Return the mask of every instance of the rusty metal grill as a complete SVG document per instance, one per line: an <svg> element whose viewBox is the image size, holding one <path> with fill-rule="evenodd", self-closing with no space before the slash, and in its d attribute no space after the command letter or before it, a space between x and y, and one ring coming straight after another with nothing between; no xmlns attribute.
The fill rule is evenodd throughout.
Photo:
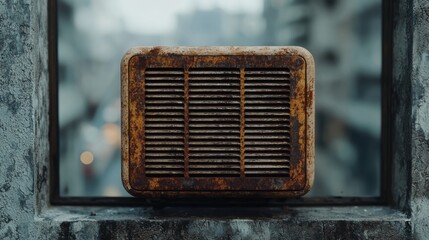
<svg viewBox="0 0 429 240"><path fill-rule="evenodd" d="M308 53L289 48L271 48L276 54L271 55L261 50L254 52L244 48L220 54L216 51L224 48L211 48L215 51L205 55L192 48L179 48L175 51L171 48L142 48L135 52L129 53L124 59L122 72L123 134L123 182L128 191L137 196L203 196L210 192L225 196L247 195L262 196L270 195L287 196L301 195L309 189L313 176L313 104L312 75L308 74L312 67Z"/></svg>
<svg viewBox="0 0 429 240"><path fill-rule="evenodd" d="M202 177L219 176L223 176L240 177L240 69L226 69L208 68L204 69L194 68L189 70L189 176L198 176Z"/></svg>
<svg viewBox="0 0 429 240"><path fill-rule="evenodd" d="M184 69L154 68L145 69L144 75L145 87L145 119L145 137L145 157L144 161L145 167L145 174L150 177L157 176L183 176L184 172L184 154L183 147L184 125L183 117L184 117L183 93L184 83Z"/></svg>
<svg viewBox="0 0 429 240"><path fill-rule="evenodd" d="M245 72L245 130L245 174L249 176L289 176L290 140L290 73L288 68L282 69L246 69Z"/></svg>

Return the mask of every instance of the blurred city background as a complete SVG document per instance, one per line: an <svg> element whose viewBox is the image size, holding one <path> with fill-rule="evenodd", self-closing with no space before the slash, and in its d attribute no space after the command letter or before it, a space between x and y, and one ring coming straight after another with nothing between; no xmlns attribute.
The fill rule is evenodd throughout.
<svg viewBox="0 0 429 240"><path fill-rule="evenodd" d="M297 45L305 47L313 54L316 64L316 177L314 187L307 196L379 196L380 190L381 68L381 0L176 0L143 1L139 0L58 0L59 101L60 139L60 195L65 196L130 196L122 187L120 170L120 61L123 54L131 47L165 45L172 46L251 45Z"/></svg>

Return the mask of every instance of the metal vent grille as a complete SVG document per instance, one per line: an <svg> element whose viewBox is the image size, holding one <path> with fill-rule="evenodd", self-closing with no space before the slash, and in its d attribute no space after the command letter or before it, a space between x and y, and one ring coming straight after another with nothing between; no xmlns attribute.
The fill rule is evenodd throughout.
<svg viewBox="0 0 429 240"><path fill-rule="evenodd" d="M189 176L240 176L240 69L218 69L214 68L202 69L195 68L189 70Z"/></svg>
<svg viewBox="0 0 429 240"><path fill-rule="evenodd" d="M238 177L242 175L260 177L278 176L287 177L289 173L289 155L290 151L289 138L290 125L289 118L290 77L288 69L244 69L208 68L202 69L196 68L190 69L185 73L185 69L159 69L146 69L144 78L145 84L145 174L150 177L154 176L229 177Z"/></svg>
<svg viewBox="0 0 429 240"><path fill-rule="evenodd" d="M184 123L183 118L184 114L183 95L184 80L183 69L176 69L162 68L152 69L150 68L145 70L144 74L145 90L144 89L145 97L145 116L144 120L145 134L144 138L145 152L145 157L144 161L145 167L145 174L150 177L155 176L183 176L184 172L183 149Z"/></svg>
<svg viewBox="0 0 429 240"><path fill-rule="evenodd" d="M251 176L289 176L290 140L290 74L288 68L282 69L246 69L245 74L245 144L245 158L246 162L245 169L245 174Z"/></svg>
<svg viewBox="0 0 429 240"><path fill-rule="evenodd" d="M149 197L166 196L221 196L301 196L310 189L313 180L314 128L313 102L314 68L311 55L301 48L263 47L234 47L180 48L140 48L131 50L123 59L122 72L122 179L127 190L133 195Z"/></svg>

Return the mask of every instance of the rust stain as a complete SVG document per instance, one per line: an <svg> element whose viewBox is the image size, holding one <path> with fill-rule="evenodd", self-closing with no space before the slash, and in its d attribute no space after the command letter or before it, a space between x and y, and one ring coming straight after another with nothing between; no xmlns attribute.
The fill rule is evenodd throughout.
<svg viewBox="0 0 429 240"><path fill-rule="evenodd" d="M153 55L157 55L161 53L162 52L162 48L158 46L157 47L153 47L150 51L149 54Z"/></svg>
<svg viewBox="0 0 429 240"><path fill-rule="evenodd" d="M131 168L131 178L134 178L140 174L144 173L144 164L141 162L145 155L144 132L145 128L144 111L145 111L144 106L145 91L144 80L144 70L141 66L140 59L137 57L132 57L129 63L130 67L129 92L129 119L128 119L131 123L129 125L129 130L130 158L129 165Z"/></svg>
<svg viewBox="0 0 429 240"><path fill-rule="evenodd" d="M295 149L295 152L301 153L297 162L292 162L293 166L291 168L291 178L295 180L295 189L303 189L306 183L305 179L306 177L305 159L306 141L309 141L306 137L306 108L307 108L305 100L306 100L306 70L303 66L303 60L299 57L295 61L294 66L295 70L292 75L294 79L299 79L299 81L295 81L295 85L293 91L290 106L291 104L291 118L296 120L296 125L299 126L295 135L295 139L298 139L298 150ZM298 69L297 66L302 66Z"/></svg>
<svg viewBox="0 0 429 240"><path fill-rule="evenodd" d="M122 72L122 152L122 176L124 185L129 192L135 196L154 197L197 196L202 197L219 196L238 197L242 196L267 197L278 197L299 196L306 193L311 187L314 177L314 63L309 53L302 48L288 47L212 47L202 48L180 47L133 48L123 59ZM246 97L246 69L260 69L265 72L274 69L288 69L290 73L290 89L287 93L289 97L288 108L290 127L287 138L290 158L289 165L289 175L279 176L267 174L260 176L247 175L246 166L252 165L250 161L260 161L253 167L268 165L257 158L246 159L246 142L245 138L246 126L246 102L253 100ZM227 127L219 128L219 132L201 136L207 143L214 139L214 144L222 144L223 153L213 155L216 149L213 144L200 143L197 147L190 145L190 131L209 131L211 126L216 123L208 123L206 128L190 129L190 81L190 69L205 69L209 77L211 69L239 69L239 141L239 173L237 177L211 173L195 176L190 174L192 168L196 168L195 162L190 162L190 154L202 154L204 163L197 166L218 172L221 165L224 172L230 171L230 166L217 161L230 154L227 149L232 148L234 142L228 139L218 140L227 137L221 132L231 129ZM183 103L183 139L170 138L180 130L147 127L152 131L150 137L155 137L160 143L154 146L150 145L151 149L171 148L171 151L157 152L147 150L149 154L155 154L150 165L158 175L146 175L146 168L146 141L147 136L146 121L159 121L159 125L178 124L173 109ZM176 93L172 85L168 85L166 80L161 79L158 85L151 80L154 85L146 88L146 68L157 69L166 69L164 74L169 74L170 69L183 69L183 90L178 94L183 94L183 102L170 97ZM154 101L160 104L160 116L146 116L146 91L161 91ZM263 129L264 124L268 126L270 122L269 109L260 109L257 129ZM274 154L276 149L269 139L257 146L268 149L264 152L255 152L261 154ZM202 95L220 83L213 80L207 80L208 87L196 90ZM219 97L217 106L208 105L229 112L227 102ZM227 84L224 89L218 89L218 95L236 91ZM273 92L279 91L274 84L269 88L260 88L261 94L268 89ZM171 74L170 78L172 84L177 84ZM225 116L224 125L230 120ZM213 118L208 115L206 122ZM161 135L153 135L157 130ZM274 132L276 128L268 128ZM209 114L211 108L206 108ZM175 119L172 124L169 119ZM213 90L210 94L216 94ZM183 155L183 159L178 158Z"/></svg>

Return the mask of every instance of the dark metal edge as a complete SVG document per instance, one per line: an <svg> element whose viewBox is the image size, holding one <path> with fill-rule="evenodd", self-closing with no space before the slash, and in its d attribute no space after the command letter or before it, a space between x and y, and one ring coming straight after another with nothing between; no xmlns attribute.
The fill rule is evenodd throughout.
<svg viewBox="0 0 429 240"><path fill-rule="evenodd" d="M381 85L381 107L382 105L381 114L381 145L380 143L381 151L381 170L380 181L381 185L380 193L381 201L385 204L392 204L392 179L392 163L393 159L392 152L392 125L391 121L393 121L392 114L393 113L391 97L393 92L392 88L393 76L393 1L387 0L382 0L382 62Z"/></svg>
<svg viewBox="0 0 429 240"><path fill-rule="evenodd" d="M58 20L57 15L57 0L48 0L48 53L49 89L49 152L50 159L48 172L49 174L49 198L51 203L61 202L59 185L60 181L59 176L59 142L58 101L58 55L57 50L58 28L57 24Z"/></svg>

